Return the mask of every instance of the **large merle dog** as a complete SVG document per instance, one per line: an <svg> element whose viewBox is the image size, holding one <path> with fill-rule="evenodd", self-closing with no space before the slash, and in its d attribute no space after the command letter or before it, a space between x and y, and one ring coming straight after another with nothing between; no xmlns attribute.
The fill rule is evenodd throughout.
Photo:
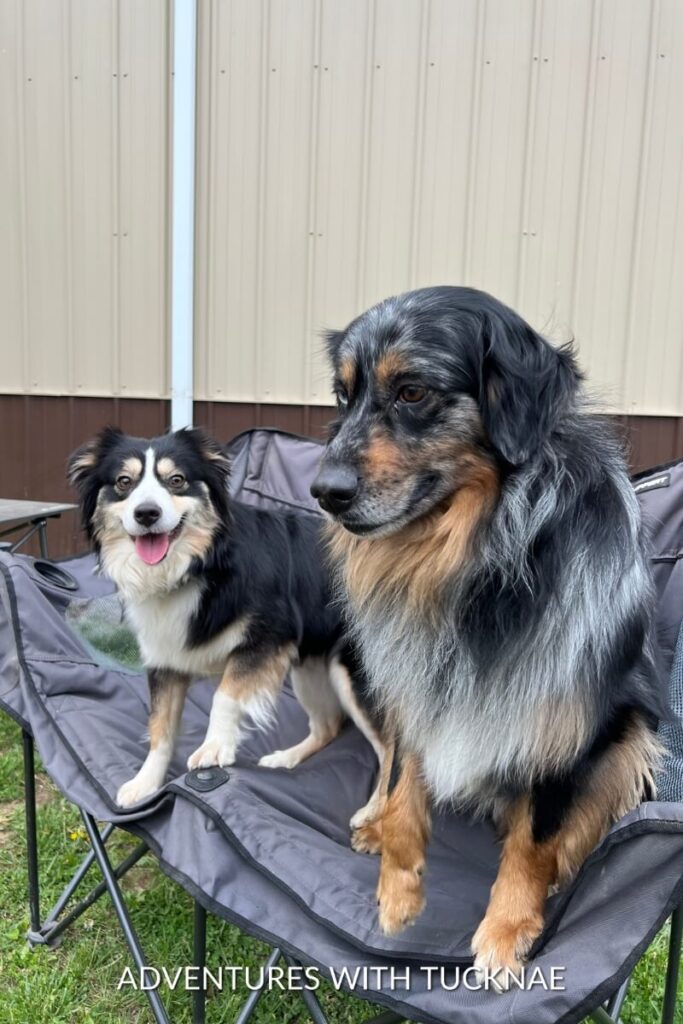
<svg viewBox="0 0 683 1024"><path fill-rule="evenodd" d="M378 893L381 927L391 933L413 920L423 906L422 879L431 799L494 815L505 837L500 867L487 911L471 943L478 968L516 968L541 930L548 887L570 878L613 821L650 794L657 751L652 729L662 708L651 636L652 590L643 528L620 448L604 423L584 409L580 376L570 350L553 348L514 312L489 295L467 288L437 287L411 292L382 302L328 338L339 414L312 492L333 518L331 548L373 695L396 725L401 768L381 816L356 832L355 847L383 853Z"/></svg>

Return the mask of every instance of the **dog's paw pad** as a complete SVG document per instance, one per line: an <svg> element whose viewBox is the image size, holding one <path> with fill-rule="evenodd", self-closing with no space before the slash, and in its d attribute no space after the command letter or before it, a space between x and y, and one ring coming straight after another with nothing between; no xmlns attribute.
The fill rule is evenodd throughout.
<svg viewBox="0 0 683 1024"><path fill-rule="evenodd" d="M260 766L273 769L280 768L291 769L295 767L300 763L300 759L290 751L286 750L282 750L273 752L260 758L259 763Z"/></svg>
<svg viewBox="0 0 683 1024"><path fill-rule="evenodd" d="M235 747L216 741L206 741L188 757L187 766L189 770L219 766L224 767L234 764L235 758Z"/></svg>

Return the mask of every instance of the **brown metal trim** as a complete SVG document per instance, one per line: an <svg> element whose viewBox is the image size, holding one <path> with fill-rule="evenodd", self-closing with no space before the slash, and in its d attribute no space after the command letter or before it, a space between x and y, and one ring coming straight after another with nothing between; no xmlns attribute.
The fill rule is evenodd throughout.
<svg viewBox="0 0 683 1024"><path fill-rule="evenodd" d="M228 439L243 430L255 427L267 426L321 439L325 438L326 428L334 415L334 408L330 406L313 406L272 404L208 402L201 401L194 404L194 419L196 424L204 427L213 435L221 439Z"/></svg>
<svg viewBox="0 0 683 1024"><path fill-rule="evenodd" d="M615 421L622 430L626 440L631 471L635 473L661 463L683 457L683 417L633 416L614 416Z"/></svg>
<svg viewBox="0 0 683 1024"><path fill-rule="evenodd" d="M0 395L0 496L7 498L61 501L74 500L64 477L66 459L75 448L107 424L117 425L127 432L143 437L161 434L168 424L170 409L167 400ZM195 421L221 440L226 440L242 430L253 426L270 426L322 439L335 410L328 406L269 405L250 403L196 402ZM629 447L631 469L636 471L683 456L683 417L647 417L615 416ZM51 523L48 534L51 554L56 557L84 549L84 541L74 514L66 513L62 518Z"/></svg>

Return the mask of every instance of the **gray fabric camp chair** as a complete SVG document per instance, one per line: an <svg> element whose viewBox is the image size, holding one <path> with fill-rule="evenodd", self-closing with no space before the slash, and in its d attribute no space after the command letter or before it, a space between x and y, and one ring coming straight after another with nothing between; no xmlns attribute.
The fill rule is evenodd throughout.
<svg viewBox="0 0 683 1024"><path fill-rule="evenodd" d="M377 930L374 892L378 860L353 853L348 844L348 818L368 797L375 773L374 754L356 731L348 726L333 744L291 772L259 768L261 754L299 740L307 725L292 692L284 688L271 731L250 731L233 768L185 771L185 760L205 731L213 687L201 681L190 690L178 749L165 790L126 814L114 804L118 785L136 771L146 752L147 688L110 582L94 574L92 556L65 560L46 578L31 559L0 552L0 705L23 727L31 942L51 944L103 893L109 894L136 967L144 966L144 954L117 881L148 850L195 901L195 962L204 965L206 911L232 922L273 947L269 960L317 966L322 974L369 969L354 994L386 1008L374 1024L407 1019L443 1024L487 1024L505 1017L510 1024L571 1024L590 1014L597 1021L617 1021L632 969L668 916L673 915L663 1024L673 1024L681 936L683 888L683 802L648 802L619 821L586 863L570 888L550 898L544 931L533 952L533 964L550 977L550 967L564 966L565 990L518 989L502 994L431 987L424 965L444 967L446 981L471 962L468 942L484 911L498 862L498 847L491 826L453 813L436 815L427 871L428 907L414 927L391 939ZM233 494L249 504L293 507L305 514L316 513L307 489L320 453L318 444L275 432L252 431L232 442ZM53 909L41 917L34 777L34 741L53 781L81 811L92 848ZM664 660L671 664L680 616L680 504L672 496L683 493L683 463L638 481L645 509L653 518ZM118 866L111 865L106 843L115 827L139 836L139 846ZM98 863L104 880L76 905L66 909L93 863ZM386 984L390 966L413 973L410 990ZM158 992L146 993L156 1022L169 1020ZM326 1020L313 991L301 993L316 1024ZM237 1020L243 1024L253 1012L259 993L252 992ZM194 994L194 1021L204 1021L204 994Z"/></svg>

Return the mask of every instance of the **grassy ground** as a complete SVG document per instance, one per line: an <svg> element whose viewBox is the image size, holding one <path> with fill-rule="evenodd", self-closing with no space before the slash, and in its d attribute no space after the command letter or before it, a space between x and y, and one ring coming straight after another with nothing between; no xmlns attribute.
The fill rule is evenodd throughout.
<svg viewBox="0 0 683 1024"><path fill-rule="evenodd" d="M28 926L20 732L16 725L0 712L0 1023L14 1024L145 1024L152 1019L142 995L127 988L117 992L117 984L130 959L106 896L86 912L66 934L61 947L51 951L44 947L30 950L23 938ZM131 914L150 963L169 967L191 964L192 902L188 895L160 871L152 858L147 854L122 882ZM89 847L78 812L59 796L43 772L38 779L43 909L53 903ZM624 1024L655 1024L660 1011L666 959L666 933L661 933L639 966L623 1014ZM208 965L260 965L267 954L267 947L249 938L230 925L208 917ZM302 1024L309 1019L297 995L270 992L261 999L254 1019L257 1024ZM332 1022L355 1024L368 1016L368 1006L326 987L318 995ZM211 1024L232 1022L246 994L246 988L232 993L226 989L210 998L207 1015ZM190 1022L190 996L183 990L163 994L174 1024ZM111 846L118 860L135 842L119 832ZM683 1024L683 1004L680 1000L677 1020ZM92 868L91 879L97 879L97 868Z"/></svg>

